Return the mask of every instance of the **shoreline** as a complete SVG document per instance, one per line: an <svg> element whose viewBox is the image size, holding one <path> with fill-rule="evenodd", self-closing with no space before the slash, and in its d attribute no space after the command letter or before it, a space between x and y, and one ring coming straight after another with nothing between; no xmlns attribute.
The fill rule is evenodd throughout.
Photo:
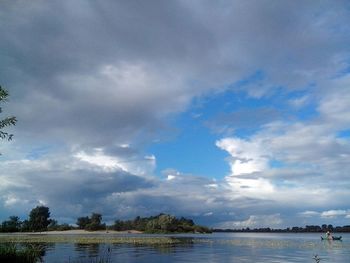
<svg viewBox="0 0 350 263"><path fill-rule="evenodd" d="M39 235L63 235L61 234L70 235L114 235L118 234L122 235L129 234L143 234L143 232L142 231L134 230L121 231L109 230L104 230L90 231L79 229L75 230L71 230L57 231L52 231L32 232L8 232L0 233L0 237L2 235L19 235L17 236L26 235L34 235L32 236Z"/></svg>
<svg viewBox="0 0 350 263"><path fill-rule="evenodd" d="M132 231L97 231L91 232L83 230L68 230L66 231L33 232L0 233L0 243L38 243L36 244L45 243L67 243L90 244L104 243L111 244L122 244L145 245L170 245L187 243L192 241L175 237L161 236L141 236L142 232L134 230Z"/></svg>

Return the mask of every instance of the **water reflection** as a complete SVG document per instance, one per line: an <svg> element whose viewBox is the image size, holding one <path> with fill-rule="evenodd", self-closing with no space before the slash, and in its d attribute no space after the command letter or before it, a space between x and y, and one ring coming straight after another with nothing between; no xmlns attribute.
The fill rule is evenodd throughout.
<svg viewBox="0 0 350 263"><path fill-rule="evenodd" d="M321 242L318 236L304 235L280 235L273 238L270 236L261 236L219 235L214 235L211 237L196 237L184 238L181 243L177 244L150 245L122 244L86 244L72 243L40 244L44 252L44 262L52 263L55 262L126 262L136 263L143 262L165 262L169 263L186 262L263 262L269 263L278 262L313 262L312 258L316 253L321 258L323 263L339 263L347 262L350 257L350 235L345 238L343 242Z"/></svg>
<svg viewBox="0 0 350 263"><path fill-rule="evenodd" d="M74 246L74 250L79 253L78 254L82 255L86 255L89 257L94 257L98 256L100 248L100 244L85 244L75 243Z"/></svg>

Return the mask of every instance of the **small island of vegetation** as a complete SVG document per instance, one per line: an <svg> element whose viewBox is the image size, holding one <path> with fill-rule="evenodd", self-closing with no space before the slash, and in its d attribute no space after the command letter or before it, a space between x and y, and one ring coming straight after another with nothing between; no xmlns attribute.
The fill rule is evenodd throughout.
<svg viewBox="0 0 350 263"><path fill-rule="evenodd" d="M135 231L152 234L153 233L163 234L172 233L210 233L211 231L208 227L196 225L192 219L188 219L184 217L178 218L168 214L160 214L156 216L146 217L137 216L134 220L115 220L114 224L108 225L102 222L102 215L98 213L92 213L91 216L79 217L76 222L77 226L73 226L66 223L60 225L55 219L51 219L49 208L45 206L37 206L31 210L28 219L23 220L22 222L18 216L10 216L9 219L2 222L0 228L0 232L10 233L17 232L34 232L57 231L62 231L80 229L80 230L93 231L103 230L110 231L110 230L117 231Z"/></svg>
<svg viewBox="0 0 350 263"><path fill-rule="evenodd" d="M115 220L113 225L107 225L102 222L102 215L98 213L92 213L91 216L77 217L76 226L65 223L60 225L57 220L50 218L50 212L48 207L44 206L37 206L30 211L28 218L22 221L18 216L10 216L8 220L3 221L0 226L0 232L10 234L0 235L0 262L28 262L32 263L40 260L42 253L41 249L36 247L28 247L23 244L58 243L77 243L81 244L100 243L149 245L172 245L191 241L174 237L164 236L148 237L150 236L142 236L138 237L134 236L125 236L109 235L109 233L147 233L151 234L188 233L209 233L212 231L207 227L196 225L192 219L188 219L184 217L178 218L168 214L160 214L156 216L146 217L137 216L134 220ZM80 235L83 233L92 233L97 232L97 236L85 235ZM22 244L20 247L15 244ZM74 231L64 232L68 230Z"/></svg>

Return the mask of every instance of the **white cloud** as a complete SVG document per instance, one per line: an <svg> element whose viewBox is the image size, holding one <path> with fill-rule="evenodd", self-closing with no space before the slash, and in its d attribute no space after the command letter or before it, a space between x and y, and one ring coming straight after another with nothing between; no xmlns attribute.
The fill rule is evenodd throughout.
<svg viewBox="0 0 350 263"><path fill-rule="evenodd" d="M300 215L302 217L312 217L319 216L320 214L319 212L313 211L303 211L305 212L301 212L297 214Z"/></svg>
<svg viewBox="0 0 350 263"><path fill-rule="evenodd" d="M28 200L24 199L20 199L14 195L10 194L11 195L6 196L4 202L4 206L7 207L17 206L19 205L28 204Z"/></svg>
<svg viewBox="0 0 350 263"><path fill-rule="evenodd" d="M329 211L325 211L321 213L321 217L324 218L334 218L340 216L346 216L350 213L345 210L327 210Z"/></svg>
<svg viewBox="0 0 350 263"><path fill-rule="evenodd" d="M75 154L74 153L74 157L80 160L99 167L108 172L117 171L115 170L121 169L126 171L126 169L120 164L119 163L117 158L105 155L102 151L101 149L96 149L96 151L94 154L90 155L82 151Z"/></svg>
<svg viewBox="0 0 350 263"><path fill-rule="evenodd" d="M236 178L232 176L226 177L227 184L229 184L232 188L232 190L235 195L248 197L262 199L267 198L271 198L274 193L276 193L273 185L269 180L262 178L254 179Z"/></svg>
<svg viewBox="0 0 350 263"><path fill-rule="evenodd" d="M167 180L171 181L169 180L173 180L177 177L174 175L169 175L167 176Z"/></svg>
<svg viewBox="0 0 350 263"><path fill-rule="evenodd" d="M289 100L289 102L292 106L293 107L297 109L299 109L305 106L309 102L310 102L311 99L309 95L305 95L291 100Z"/></svg>
<svg viewBox="0 0 350 263"><path fill-rule="evenodd" d="M120 170L138 175L143 175L145 176L153 174L153 171L155 167L156 159L154 155L144 156L145 157L136 156L136 160L134 156L127 156L127 159L114 156L110 156L104 153L103 149L97 148L99 149L94 149L93 153L89 154L83 151L78 152L73 155L76 158L81 161L86 162L95 167L101 169L106 172L112 172ZM120 147L123 149L129 149L129 147Z"/></svg>
<svg viewBox="0 0 350 263"><path fill-rule="evenodd" d="M347 74L339 78L332 80L323 83L323 89L325 90L320 102L318 109L323 118L324 122L329 122L329 129L337 129L348 128L350 124L350 114L348 110L350 106L350 96L349 92L350 80L350 74Z"/></svg>
<svg viewBox="0 0 350 263"><path fill-rule="evenodd" d="M268 166L267 149L264 149L259 141L249 141L237 138L226 138L216 142L216 145L220 148L229 152L233 159L231 163L231 170L233 176L258 172L264 171Z"/></svg>

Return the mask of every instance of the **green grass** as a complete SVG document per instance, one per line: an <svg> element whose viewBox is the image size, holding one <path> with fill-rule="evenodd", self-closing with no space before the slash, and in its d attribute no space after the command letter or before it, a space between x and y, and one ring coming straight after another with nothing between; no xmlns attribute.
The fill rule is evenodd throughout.
<svg viewBox="0 0 350 263"><path fill-rule="evenodd" d="M8 244L0 244L0 262L6 262L27 263L34 263L40 260L41 258L41 250L37 248L30 246L23 248L19 248L15 246L17 245L10 243L6 243Z"/></svg>

